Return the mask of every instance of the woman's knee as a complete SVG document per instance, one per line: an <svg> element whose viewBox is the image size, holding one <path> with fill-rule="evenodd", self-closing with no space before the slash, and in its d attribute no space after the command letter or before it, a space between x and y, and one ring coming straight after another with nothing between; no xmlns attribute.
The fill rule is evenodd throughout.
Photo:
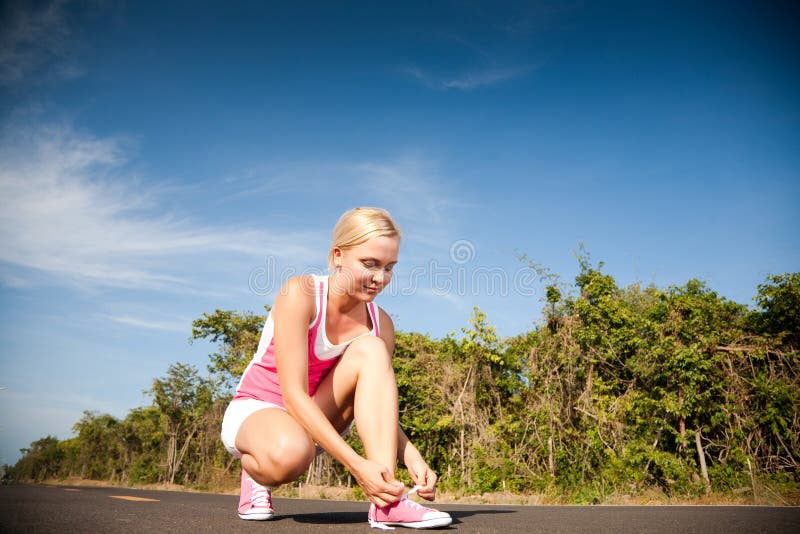
<svg viewBox="0 0 800 534"><path fill-rule="evenodd" d="M374 336L364 336L353 341L346 349L343 356L353 358L368 358L372 361L387 361L391 359L385 343L380 337Z"/></svg>
<svg viewBox="0 0 800 534"><path fill-rule="evenodd" d="M254 413L245 420L237 433L236 448L250 457L243 465L250 475L262 484L267 480L267 485L275 485L292 480L303 473L314 458L315 446L308 434L285 412L274 408Z"/></svg>
<svg viewBox="0 0 800 534"><path fill-rule="evenodd" d="M303 474L314 459L316 451L313 441L306 436L298 436L280 435L271 439L269 444L258 450L250 453L258 464L254 478L269 480L272 485L280 484L292 481ZM250 473L252 477L255 473Z"/></svg>

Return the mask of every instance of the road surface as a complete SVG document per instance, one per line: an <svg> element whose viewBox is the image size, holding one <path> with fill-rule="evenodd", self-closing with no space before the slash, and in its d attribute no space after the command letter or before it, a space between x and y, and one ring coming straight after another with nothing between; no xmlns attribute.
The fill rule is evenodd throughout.
<svg viewBox="0 0 800 534"><path fill-rule="evenodd" d="M276 518L267 522L244 522L235 515L238 496L211 494L84 487L26 485L0 486L0 533L13 532L38 533L102 532L108 533L161 532L194 534L208 532L243 533L301 533L332 532L377 533L382 531L369 529L366 519L367 503L317 500L275 499ZM464 533L565 533L605 533L624 534L657 533L671 534L800 533L800 507L698 506L518 506L496 505L437 505L454 517L454 523L446 531ZM408 529L396 529L400 532L414 532Z"/></svg>

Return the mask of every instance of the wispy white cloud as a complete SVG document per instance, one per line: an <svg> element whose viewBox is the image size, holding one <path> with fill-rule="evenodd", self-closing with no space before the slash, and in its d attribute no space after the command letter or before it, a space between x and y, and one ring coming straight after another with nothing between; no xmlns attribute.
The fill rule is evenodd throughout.
<svg viewBox="0 0 800 534"><path fill-rule="evenodd" d="M18 276L12 273L0 272L0 284L4 285L11 288L21 289L25 289L33 287L32 281L26 278Z"/></svg>
<svg viewBox="0 0 800 534"><path fill-rule="evenodd" d="M296 162L264 163L253 166L228 180L231 192L225 200L238 201L242 198L289 196L301 197L306 200L315 195L348 208L358 204L369 204L386 208L399 223L405 237L406 249L403 261L414 262L426 261L434 257L446 258L453 241L459 238L458 231L465 214L480 208L459 185L457 177L448 176L436 159L415 153L409 153L399 157L346 162Z"/></svg>
<svg viewBox="0 0 800 534"><path fill-rule="evenodd" d="M434 300L438 302L446 302L457 309L461 310L468 309L468 305L464 297L448 290L433 288L422 287L418 290L417 294L422 297Z"/></svg>
<svg viewBox="0 0 800 534"><path fill-rule="evenodd" d="M192 292L197 290L190 276L192 262L220 254L262 257L266 254L282 258L308 257L312 252L299 234L251 229L211 226L159 209L158 189L147 186L145 181L125 171L125 143L119 139L102 139L76 132L68 126L25 127L15 124L6 127L0 135L0 262L45 273L57 281L77 284Z"/></svg>
<svg viewBox="0 0 800 534"><path fill-rule="evenodd" d="M307 198L311 195L319 195L328 198L341 194L351 199L356 196L356 202L373 202L389 210L394 216L404 219L410 223L423 222L426 226L437 225L433 230L450 226L452 212L473 206L465 201L459 193L456 182L442 173L436 160L415 154L400 157L349 162L297 163L266 163L250 167L238 176L228 178L233 190L237 185L239 190L229 193L225 200L237 200L244 197L287 195ZM337 187L346 183L348 187Z"/></svg>
<svg viewBox="0 0 800 534"><path fill-rule="evenodd" d="M532 70L534 66L520 66L522 67L504 68L497 68L465 73L464 75L443 82L444 87L450 89L456 89L469 90L481 87L499 84L523 76Z"/></svg>
<svg viewBox="0 0 800 534"><path fill-rule="evenodd" d="M426 58L399 65L401 73L431 89L441 91L470 91L504 84L531 74L543 65L545 57L538 47L533 47L531 43L533 25L529 22L541 20L544 5L534 9L535 14L528 8L493 9L478 5L463 6L475 19L484 21L486 31L464 33L455 29L437 28L428 37L432 52L431 57L448 57L447 63L432 63Z"/></svg>
<svg viewBox="0 0 800 534"><path fill-rule="evenodd" d="M468 91L480 88L501 84L526 75L534 70L537 66L530 64L507 67L489 67L462 72L455 75L449 75L427 71L416 66L406 67L400 70L429 88L440 90L459 90Z"/></svg>
<svg viewBox="0 0 800 534"><path fill-rule="evenodd" d="M154 330L174 331L184 333L189 330L190 321L159 321L150 319L146 319L128 316L120 316L101 314L100 317L116 323L145 329Z"/></svg>
<svg viewBox="0 0 800 534"><path fill-rule="evenodd" d="M223 199L227 201L238 201L242 198L267 195L271 197L299 195L306 197L313 195L327 196L335 192L330 191L330 184L344 181L348 178L346 167L332 163L288 162L269 162L252 165L225 178L231 190Z"/></svg>
<svg viewBox="0 0 800 534"><path fill-rule="evenodd" d="M353 167L357 183L361 189L367 191L401 221L404 232L415 246L415 253L429 258L438 254L446 254L452 241L456 239L463 218L478 207L459 186L457 177L446 176L436 161L415 156L386 161L371 161L358 164Z"/></svg>
<svg viewBox="0 0 800 534"><path fill-rule="evenodd" d="M63 79L69 79L82 76L85 70L69 57L69 47L73 32L67 20L64 0L55 0L39 4L23 1L11 1L0 9L0 80L0 84L10 84L24 81L32 75L41 71L44 66L50 66L49 73Z"/></svg>
<svg viewBox="0 0 800 534"><path fill-rule="evenodd" d="M407 157L389 161L373 161L356 164L353 169L361 186L393 206L393 211L408 220L423 220L429 224L440 224L445 213L444 207L448 202L448 197L442 189L442 179L437 170L434 162L416 157Z"/></svg>

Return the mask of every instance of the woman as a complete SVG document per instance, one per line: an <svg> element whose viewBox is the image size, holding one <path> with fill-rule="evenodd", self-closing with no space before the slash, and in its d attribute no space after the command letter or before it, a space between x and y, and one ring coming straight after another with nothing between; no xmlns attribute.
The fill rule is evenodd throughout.
<svg viewBox="0 0 800 534"><path fill-rule="evenodd" d="M370 501L368 521L375 528L387 528L390 524L420 529L447 526L452 520L448 514L416 504L403 494L404 484L395 478L396 460L403 461L415 485L413 490L426 500L434 500L437 477L399 426L398 394L391 361L395 341L392 319L372 301L389 284L398 255L400 232L388 213L378 208L356 208L345 213L335 226L328 260L331 276L300 276L289 279L282 287L265 324L257 352L246 369L222 422L222 439L227 449L242 460L242 469L239 517L246 520L267 520L273 516L269 488L295 480L305 472L321 447L349 469ZM367 457L359 456L342 437L355 421Z"/></svg>

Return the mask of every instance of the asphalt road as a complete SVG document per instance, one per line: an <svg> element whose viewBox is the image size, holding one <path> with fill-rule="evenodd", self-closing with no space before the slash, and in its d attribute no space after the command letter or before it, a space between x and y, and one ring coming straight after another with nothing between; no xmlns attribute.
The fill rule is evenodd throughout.
<svg viewBox="0 0 800 534"><path fill-rule="evenodd" d="M366 519L367 503L289 499L274 499L277 516L269 522L244 522L234 514L239 497L227 495L103 488L25 485L0 486L0 532L118 533L143 532L197 533L204 532L249 533L336 532L377 533L382 531L369 529ZM701 533L705 534L764 533L800 533L800 507L689 506L516 506L494 505L438 505L453 516L455 522L446 530L468 533L606 533L623 534L646 533Z"/></svg>

